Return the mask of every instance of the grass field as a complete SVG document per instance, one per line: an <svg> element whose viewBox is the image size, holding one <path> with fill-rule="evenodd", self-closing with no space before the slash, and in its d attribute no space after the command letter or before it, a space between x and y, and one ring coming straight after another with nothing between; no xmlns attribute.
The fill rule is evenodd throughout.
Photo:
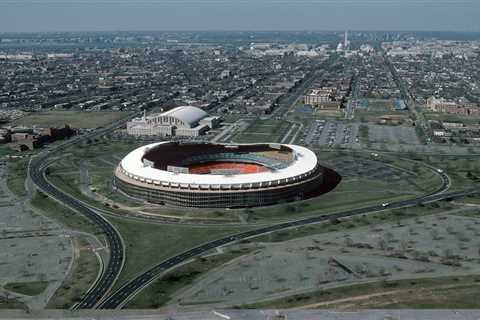
<svg viewBox="0 0 480 320"><path fill-rule="evenodd" d="M113 218L109 220L114 224L121 234L125 242L127 259L125 266L115 286L116 288L142 271L165 259L188 249L196 245L234 233L242 231L246 229L245 227L214 227L179 225L164 225L132 221Z"/></svg>
<svg viewBox="0 0 480 320"><path fill-rule="evenodd" d="M13 160L8 163L8 167L7 186L15 195L19 197L23 197L26 195L25 184L25 180L27 176L28 164L28 159L16 159L18 160Z"/></svg>
<svg viewBox="0 0 480 320"><path fill-rule="evenodd" d="M299 204L294 204L254 210L254 214L258 219L298 218L304 216L323 213L345 210L357 207L365 206L383 201L390 201L406 199L412 197L412 195L404 194L397 194L393 191L386 189L384 185L373 182L359 180L353 181L342 181L338 187L330 192L321 196Z"/></svg>
<svg viewBox="0 0 480 320"><path fill-rule="evenodd" d="M315 200L306 202L253 210L253 215L260 219L270 220L292 218L361 206L388 200L396 200L414 196L438 185L439 179L428 170L415 164L392 161L388 163L416 172L419 177L418 188L414 189L402 181L395 183L384 181L357 179L344 179L337 189ZM110 218L125 239L127 256L125 268L115 286L117 288L142 271L177 253L207 241L242 230L242 228L175 226L158 225L115 218ZM76 194L80 193L78 188L80 159L86 160L94 185L102 192L108 192L108 184L112 177L112 170L118 158L136 146L127 143L101 140L85 143L80 147L68 151L71 155L57 162L51 167L49 178L67 191ZM173 278L168 277L155 282L132 302L131 307L138 308L163 305L175 290L191 282L205 267L192 265ZM356 220L312 226L273 234L265 241L278 241L314 233L353 228L360 225L381 222L396 216L383 213ZM437 207L403 209L402 214L424 214L422 210L429 212L439 208ZM342 155L332 153L321 157L337 158ZM58 219L70 220L69 214L61 214ZM80 228L86 227L79 220L74 219ZM267 132L267 128L259 128L257 132ZM200 270L187 269L193 266ZM72 228L78 227L72 224Z"/></svg>
<svg viewBox="0 0 480 320"><path fill-rule="evenodd" d="M47 308L54 309L67 309L80 300L82 295L86 292L96 279L99 269L98 260L96 256L92 251L86 250L80 250L79 257L75 260L74 269L58 290L55 293L48 303Z"/></svg>
<svg viewBox="0 0 480 320"><path fill-rule="evenodd" d="M399 116L403 119L407 119L409 115L407 111L398 111L394 109L394 100L388 99L368 99L368 109L362 108L358 108L355 114L355 118L360 120L362 122L377 122L380 117L388 115L395 116Z"/></svg>
<svg viewBox="0 0 480 320"><path fill-rule="evenodd" d="M336 189L319 197L300 203L245 210L247 221L280 220L340 210L386 201L400 200L417 196L418 194L433 191L440 185L441 179L429 169L419 164L392 159L382 158L387 164L402 168L416 173L418 177L409 181L402 181L393 182L386 180L376 180L365 177L347 177L343 179ZM89 202L96 202L81 193L79 188L80 180L80 159L84 160L88 169L92 185L98 193L118 202L130 205L128 199L112 191L113 170L118 160L136 146L123 142L111 142L107 140L100 140L91 142L73 150L69 150L65 157L57 161L50 167L49 180L66 191ZM212 218L237 219L238 211L213 210L209 213L204 210L199 213L198 217ZM319 161L335 161L339 158L348 156L340 152L321 152L319 154ZM156 209L160 214L164 214L183 217L189 214L182 210L164 209ZM103 203L95 203L104 208Z"/></svg>
<svg viewBox="0 0 480 320"><path fill-rule="evenodd" d="M83 216L65 207L54 200L44 195L37 192L33 197L31 204L36 208L42 211L43 215L44 215L58 222L67 228L84 232L92 234L101 234L101 230L89 221Z"/></svg>
<svg viewBox="0 0 480 320"><path fill-rule="evenodd" d="M345 179L332 191L319 197L301 203L280 205L268 207L245 210L248 221L254 221L259 222L265 220L269 221L286 219L299 217L367 205L384 201L401 200L414 197L430 188L436 188L440 182L439 178L423 168L420 169L427 179L423 184L421 179L418 179L418 187L414 187L405 182L394 183L364 179ZM78 187L79 181L79 173L74 171L74 158L57 162L51 169L48 178L51 182L68 192L80 198L86 198L80 192ZM127 202L121 197L111 197L114 195L111 190L112 174L112 167L107 166L103 163L98 163L98 165L89 167L92 183L98 192L122 203ZM212 218L222 218L227 219L232 216L232 212L216 209L209 212L202 211L199 217ZM160 209L158 213L176 216L185 216L187 212L170 209ZM97 203L97 205L103 206L103 204Z"/></svg>
<svg viewBox="0 0 480 320"><path fill-rule="evenodd" d="M225 255L213 256L214 260L206 259L200 259L176 269L155 282L139 294L127 307L130 308L157 308L162 306L169 302L182 304L182 301L172 301L171 297L177 291L192 284L198 278L207 272L246 252L232 252ZM440 208L439 204L403 209L398 209L347 220L315 225L289 230L277 232L247 241L258 242L260 245L252 245L250 250L264 246L266 242L280 242L310 235L330 232L335 231L347 231L354 228L382 223L427 215L437 213L440 209L445 210L448 204L444 203L445 208ZM211 303L215 301L208 301Z"/></svg>
<svg viewBox="0 0 480 320"><path fill-rule="evenodd" d="M303 202L265 208L253 209L253 216L260 220L264 219L297 218L310 215L338 211L365 206L382 202L403 200L416 197L420 194L427 193L437 189L441 183L441 179L430 170L420 166L416 169L418 172L417 185L412 185L404 181L394 182L367 179L363 178L351 178L343 179L335 189L318 197ZM405 166L407 169L411 169L410 164Z"/></svg>
<svg viewBox="0 0 480 320"><path fill-rule="evenodd" d="M25 295L33 296L37 295L41 293L47 288L48 284L48 282L40 281L35 282L13 283L8 283L3 287L7 290L11 291Z"/></svg>
<svg viewBox="0 0 480 320"><path fill-rule="evenodd" d="M368 99L368 107L369 111L385 112L389 112L394 110L394 101L389 99Z"/></svg>
<svg viewBox="0 0 480 320"><path fill-rule="evenodd" d="M50 111L46 112L31 113L24 117L14 121L12 124L18 126L23 126L52 127L56 127L68 124L74 128L95 128L103 126L125 117L129 114L126 112L121 112L99 111L92 112L72 111Z"/></svg>
<svg viewBox="0 0 480 320"><path fill-rule="evenodd" d="M0 310L3 309L20 309L25 310L27 309L26 305L16 300L7 300L3 298L0 298Z"/></svg>
<svg viewBox="0 0 480 320"><path fill-rule="evenodd" d="M17 153L17 152L6 145L0 145L0 158L5 156Z"/></svg>
<svg viewBox="0 0 480 320"><path fill-rule="evenodd" d="M181 288L192 284L198 277L214 268L219 266L237 257L250 252L250 249L233 251L219 255L216 255L199 259L177 268L169 272L163 277L153 283L139 294L132 301L127 304L126 308L137 309L158 308L164 305L171 300L171 295Z"/></svg>
<svg viewBox="0 0 480 320"><path fill-rule="evenodd" d="M464 309L475 309L479 308L478 297L480 290L480 277L452 277L378 282L319 291L308 294L297 295L269 302L259 303L253 305L241 306L241 308L292 308L297 307L343 309L351 310L360 309Z"/></svg>
<svg viewBox="0 0 480 320"><path fill-rule="evenodd" d="M96 278L99 270L98 260L96 256L93 252L86 250L80 250L80 254L75 261L73 270L69 276L62 285L56 292L48 304L48 308L56 308L67 309L80 299ZM53 219L67 228L92 234L97 235L99 240L103 241L102 233L100 229L83 216L67 208L43 194L36 192L31 202L34 207L41 210L43 215ZM82 245L85 243L79 242L78 245Z"/></svg>
<svg viewBox="0 0 480 320"><path fill-rule="evenodd" d="M266 120L256 120L243 132L236 136L233 140L238 143L280 142L283 137L283 135L287 133L289 126L290 126L288 122L281 120L270 119Z"/></svg>
<svg viewBox="0 0 480 320"><path fill-rule="evenodd" d="M463 201L466 203L476 204L480 205L480 196L478 195L473 195L465 197Z"/></svg>
<svg viewBox="0 0 480 320"><path fill-rule="evenodd" d="M454 191L477 186L480 182L480 161L478 161L478 157L448 156L413 156L430 164L435 167L440 168L448 174L452 181L452 185L451 190Z"/></svg>

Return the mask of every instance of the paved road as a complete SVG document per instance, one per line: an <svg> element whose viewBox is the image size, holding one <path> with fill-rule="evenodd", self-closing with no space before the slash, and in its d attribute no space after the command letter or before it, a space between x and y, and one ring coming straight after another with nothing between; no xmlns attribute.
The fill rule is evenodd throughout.
<svg viewBox="0 0 480 320"><path fill-rule="evenodd" d="M200 245L167 259L141 274L124 285L102 302L98 307L104 309L114 309L123 306L132 297L138 292L160 276L167 270L216 248L237 242L238 241L286 229L325 222L334 219L339 219L386 210L394 209L442 200L446 199L462 197L469 194L480 192L480 188L471 189L463 191L450 193L445 193L449 185L449 179L447 175L443 173L438 173L442 176L443 184L436 192L415 199L393 202L387 205L381 204L334 213L328 213L318 216L287 222L276 224L229 236Z"/></svg>
<svg viewBox="0 0 480 320"><path fill-rule="evenodd" d="M344 218L384 210L416 205L421 203L437 201L443 199L461 197L480 190L476 189L447 194L443 192L448 188L449 180L445 174L441 174L444 182L442 187L433 194L410 200L401 201L389 204L387 208L381 204L363 208L354 209L342 212L334 213L287 222L272 225L218 239L193 248L168 259L151 268L127 283L109 296L102 302L98 304L109 291L123 267L124 257L124 247L120 235L111 224L96 211L75 198L61 191L47 181L44 171L47 166L49 157L57 152L62 151L64 147L68 146L81 140L105 134L122 124L121 121L107 128L96 131L90 134L74 138L32 159L29 168L29 175L38 188L58 201L84 215L99 227L105 234L110 250L111 256L103 274L98 281L74 308L93 308L97 307L105 309L111 309L123 306L133 295L160 276L163 272L195 257L203 254L213 249L245 239L285 229L323 222L333 219Z"/></svg>
<svg viewBox="0 0 480 320"><path fill-rule="evenodd" d="M410 112L414 117L415 121L417 125L423 132L423 133L427 139L430 131L430 126L427 120L424 115L416 110L415 105L415 99L412 94L409 90L406 84L400 76L392 62L390 61L386 53L384 51L383 56L386 64L390 71L404 101Z"/></svg>
<svg viewBox="0 0 480 320"><path fill-rule="evenodd" d="M110 257L102 275L97 282L82 298L74 307L74 309L94 308L99 301L106 295L114 283L121 271L123 266L125 256L123 243L119 232L114 228L112 224L96 211L70 195L63 192L51 184L45 177L45 169L48 165L51 156L62 151L66 147L83 140L103 135L110 132L136 115L133 115L125 119L114 123L106 128L98 130L85 135L75 137L50 149L45 152L38 155L32 159L29 165L29 177L38 189L61 203L86 217L98 227L104 233L109 247Z"/></svg>

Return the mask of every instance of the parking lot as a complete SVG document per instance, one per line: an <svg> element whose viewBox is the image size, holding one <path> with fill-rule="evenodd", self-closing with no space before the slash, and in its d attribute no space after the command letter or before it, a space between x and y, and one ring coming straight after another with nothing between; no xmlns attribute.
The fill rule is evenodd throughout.
<svg viewBox="0 0 480 320"><path fill-rule="evenodd" d="M395 126L375 125L369 124L369 136L368 138L371 143L376 143L394 145L403 145L407 144L412 145L419 145L420 142L415 131L414 127L399 126Z"/></svg>
<svg viewBox="0 0 480 320"><path fill-rule="evenodd" d="M303 145L313 147L317 146L333 148L341 148L358 149L366 146L375 149L381 149L397 151L401 149L420 149L424 147L418 137L414 127L381 125L364 123L353 123L331 120L316 120L304 129L299 141ZM359 130L361 126L367 127L368 132L365 137L360 137Z"/></svg>
<svg viewBox="0 0 480 320"><path fill-rule="evenodd" d="M404 169L386 165L386 164L380 162L358 157L345 157L340 161L333 160L321 161L326 165L332 168L345 178L364 178L386 182L397 182L404 181L415 184L416 174Z"/></svg>
<svg viewBox="0 0 480 320"><path fill-rule="evenodd" d="M333 147L352 147L359 146L358 133L358 124L346 123L337 121L317 120L309 126L304 133L301 142L306 145L313 145Z"/></svg>

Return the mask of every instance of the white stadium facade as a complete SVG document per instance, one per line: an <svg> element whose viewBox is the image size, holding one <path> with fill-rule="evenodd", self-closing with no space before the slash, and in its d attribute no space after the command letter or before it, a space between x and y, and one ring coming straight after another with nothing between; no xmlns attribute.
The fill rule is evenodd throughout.
<svg viewBox="0 0 480 320"><path fill-rule="evenodd" d="M154 203L183 207L216 208L228 208L253 207L287 202L305 198L323 183L323 168L319 164L315 153L308 149L300 146L279 144L226 144L174 142L167 141L151 144L135 149L122 159L115 172L115 184L122 191L132 197Z"/></svg>
<svg viewBox="0 0 480 320"><path fill-rule="evenodd" d="M157 114L135 118L127 123L127 133L136 136L160 136L165 137L178 136L193 137L201 135L207 131L217 126L219 122L219 118L210 116L203 110L199 108L190 106L181 106L159 114Z"/></svg>

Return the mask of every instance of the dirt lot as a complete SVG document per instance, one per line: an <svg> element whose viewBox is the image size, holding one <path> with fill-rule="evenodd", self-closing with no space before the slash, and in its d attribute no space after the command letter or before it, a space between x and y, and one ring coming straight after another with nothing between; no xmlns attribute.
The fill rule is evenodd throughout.
<svg viewBox="0 0 480 320"><path fill-rule="evenodd" d="M350 230L346 232L334 232L273 244L267 244L253 253L239 258L215 270L211 271L189 288L177 294L175 301L183 306L201 305L233 305L256 302L266 299L274 299L320 289L327 289L382 280L414 279L479 274L480 219L446 214L417 218Z"/></svg>
<svg viewBox="0 0 480 320"><path fill-rule="evenodd" d="M58 224L34 212L25 201L14 196L6 186L5 169L2 165L0 169L0 235L0 289L0 297L13 301L18 300L32 308L43 308L49 298L60 285L69 269L73 254L73 249L69 238Z"/></svg>

